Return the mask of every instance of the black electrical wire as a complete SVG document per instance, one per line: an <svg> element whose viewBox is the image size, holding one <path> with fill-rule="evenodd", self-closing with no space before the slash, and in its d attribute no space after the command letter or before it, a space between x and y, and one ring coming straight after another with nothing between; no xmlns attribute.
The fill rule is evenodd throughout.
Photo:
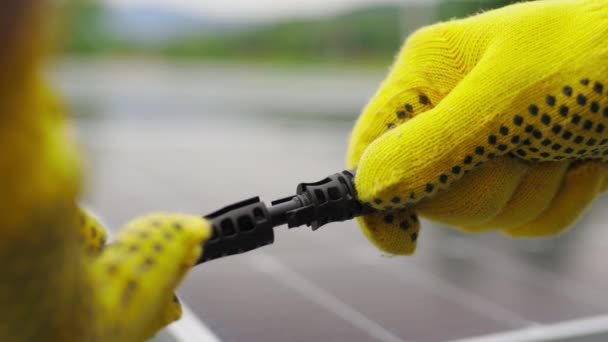
<svg viewBox="0 0 608 342"><path fill-rule="evenodd" d="M350 220L355 217L368 214L374 211L372 207L360 204L354 185L355 170L333 174L320 181L312 183L302 183L297 186L296 195L273 201L269 207L257 197L242 201L223 208L204 217L212 223L212 235L203 247L203 252L197 264L222 257L242 253L274 243L274 227L287 224L289 228L304 226L310 226L314 230L328 223Z"/></svg>

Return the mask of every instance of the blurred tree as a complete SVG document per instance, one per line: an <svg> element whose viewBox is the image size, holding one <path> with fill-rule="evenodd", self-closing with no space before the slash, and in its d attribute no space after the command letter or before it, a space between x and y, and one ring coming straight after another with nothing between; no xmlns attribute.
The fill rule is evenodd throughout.
<svg viewBox="0 0 608 342"><path fill-rule="evenodd" d="M460 1L450 0L441 0L438 9L438 19L441 20L449 20L448 19L465 17L479 12L483 10L489 10L505 6L518 1L512 0L464 0Z"/></svg>
<svg viewBox="0 0 608 342"><path fill-rule="evenodd" d="M124 39L109 32L106 25L104 25L104 18L107 14L107 9L100 1L94 0L78 0L66 2L64 12L67 18L63 26L64 30L63 39L63 48L67 53L83 55L97 55L109 53L130 51L137 51L139 47L132 43Z"/></svg>
<svg viewBox="0 0 608 342"><path fill-rule="evenodd" d="M190 57L203 56L221 58L276 58L293 61L352 60L389 59L402 42L400 31L398 7L392 6L380 6L357 10L340 16L318 19L290 21L261 26L252 30L203 38L195 36L175 41L162 49L163 53L172 56Z"/></svg>
<svg viewBox="0 0 608 342"><path fill-rule="evenodd" d="M415 20L426 23L471 15L481 11L500 7L516 1L510 0L472 0L468 1L442 0L434 11L428 11L428 5L413 4L405 7L393 6L377 6L364 8L331 18L291 21L264 26L226 35L204 38L195 36L176 41L162 48L162 53L171 56L187 57L230 58L273 61L279 59L303 62L328 61L351 62L376 62L384 64L390 61L403 41L403 28L410 27L402 21ZM418 20L417 16L423 16Z"/></svg>
<svg viewBox="0 0 608 342"><path fill-rule="evenodd" d="M165 57L226 59L269 62L281 61L294 63L336 62L343 63L353 62L357 63L364 62L386 65L391 60L403 41L405 33L419 25L459 17L464 17L481 11L503 6L515 1L512 0L441 0L435 9L428 4L410 4L404 7L392 5L376 6L358 9L348 13L332 17L285 21L246 28L238 31L222 31L212 35L195 32L187 33L171 41L163 42L150 47L128 39L125 35L110 34L104 26L104 20L108 12L95 0L79 0L69 3L70 19L67 26L66 50L70 53L85 54L130 53L151 54Z"/></svg>
<svg viewBox="0 0 608 342"><path fill-rule="evenodd" d="M65 26L65 48L71 52L92 53L100 51L102 47L102 42L106 39L103 28L100 23L100 18L103 11L102 6L95 1L91 0L79 0L66 3L68 17L67 23Z"/></svg>

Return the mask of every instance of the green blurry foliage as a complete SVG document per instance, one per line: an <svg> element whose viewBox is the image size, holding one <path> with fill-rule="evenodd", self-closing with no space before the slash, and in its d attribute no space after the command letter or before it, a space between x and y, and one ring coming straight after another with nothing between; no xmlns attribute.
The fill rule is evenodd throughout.
<svg viewBox="0 0 608 342"><path fill-rule="evenodd" d="M63 11L67 14L65 16L66 20L63 29L63 49L67 54L88 55L101 55L126 50L134 44L125 41L108 33L102 23L102 16L105 12L105 7L97 1L93 0L76 0L65 3Z"/></svg>
<svg viewBox="0 0 608 342"><path fill-rule="evenodd" d="M81 0L70 4L71 17L67 26L66 52L70 54L103 55L122 53L137 53L168 58L208 59L274 63L282 61L292 63L367 63L384 65L390 62L405 38L403 11L416 12L416 4L408 7L390 5L366 7L333 17L285 21L248 27L242 30L218 33L212 35L193 32L153 47L139 45L114 36L104 31L100 21L104 8L94 1ZM435 13L437 18L429 18L428 23L466 16L486 10L503 6L515 1L505 0L444 0L438 3Z"/></svg>
<svg viewBox="0 0 608 342"><path fill-rule="evenodd" d="M518 1L510 0L471 0L467 1L457 0L443 0L439 3L437 19L442 21L454 18L461 18L483 11L502 7Z"/></svg>
<svg viewBox="0 0 608 342"><path fill-rule="evenodd" d="M98 52L108 47L107 44L104 33L99 24L99 16L103 8L96 2L83 0L70 2L66 6L68 20L65 29L66 34L65 47L69 52L88 53Z"/></svg>
<svg viewBox="0 0 608 342"><path fill-rule="evenodd" d="M242 32L202 39L191 37L173 42L162 49L162 53L170 56L189 57L205 56L219 58L232 58L255 59L276 58L293 61L348 60L369 60L390 58L402 40L399 24L399 11L394 6L384 6L365 9L330 18L281 22L262 26Z"/></svg>

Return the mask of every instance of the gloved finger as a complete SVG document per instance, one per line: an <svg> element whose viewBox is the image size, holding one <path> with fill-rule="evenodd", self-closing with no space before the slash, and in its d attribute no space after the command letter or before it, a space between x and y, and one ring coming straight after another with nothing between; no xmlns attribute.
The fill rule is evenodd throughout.
<svg viewBox="0 0 608 342"><path fill-rule="evenodd" d="M85 250L89 255L96 256L100 254L104 247L107 237L107 233L97 218L93 216L90 212L82 208L78 208L78 213L77 218L81 244Z"/></svg>
<svg viewBox="0 0 608 342"><path fill-rule="evenodd" d="M181 304L178 298L175 294L170 294L172 295L167 296L166 304L164 305L160 315L151 323L151 328L146 335L146 339L153 337L157 331L180 318L182 313L182 309Z"/></svg>
<svg viewBox="0 0 608 342"><path fill-rule="evenodd" d="M560 189L548 209L544 211L541 215L532 221L520 226L503 230L507 234L514 237L540 237L558 234L573 224L581 214L590 204L600 192L606 167L601 161L585 161L572 164L569 170L567 171Z"/></svg>
<svg viewBox="0 0 608 342"><path fill-rule="evenodd" d="M467 176L456 182L446 191L439 193L433 197L420 201L416 206L421 215L430 219L457 226L469 231L477 231L472 226L496 217L507 205L528 169L527 163L513 157L505 156L488 162L467 174Z"/></svg>
<svg viewBox="0 0 608 342"><path fill-rule="evenodd" d="M506 119L494 112L504 110L487 106L488 102L483 100L490 94L496 94L504 91L503 80L488 81L488 78L497 77L488 67L486 62L485 67L474 70L447 96L433 109L422 113L413 118L406 123L386 133L374 141L365 151L360 160L355 182L361 200L377 207L376 202L389 200L396 194L406 194L405 204L412 204L436 194L439 189L447 189L467 171L473 170L487 161L508 153L522 144L523 127L511 124L514 120L512 115ZM478 84L486 85L481 89Z"/></svg>
<svg viewBox="0 0 608 342"><path fill-rule="evenodd" d="M448 31L447 25L441 24L421 29L409 37L399 54L390 72L375 94L364 109L353 130L348 152L347 168L355 168L366 148L375 140L388 131L406 122L413 117L430 109L444 98L462 78L462 65L451 58L438 58L437 56L449 55L450 46L446 43L445 34L454 35L454 30Z"/></svg>
<svg viewBox="0 0 608 342"><path fill-rule="evenodd" d="M209 237L210 231L207 221L197 216L169 214L154 214L131 221L120 233L116 242L108 245L94 266L94 278L98 286L98 303L104 319L99 321L108 324L98 328L100 334L110 340L120 337L120 340L131 341L143 340L150 332L156 328L155 324L166 308L167 300L180 280L197 259L201 252L201 243Z"/></svg>
<svg viewBox="0 0 608 342"><path fill-rule="evenodd" d="M357 218L363 232L367 239L379 249L385 252L396 255L409 255L413 254L416 248L420 226L418 218L412 209L402 209L391 212L379 212Z"/></svg>
<svg viewBox="0 0 608 342"><path fill-rule="evenodd" d="M489 220L475 225L467 226L465 230L474 231L493 229L502 229L511 227L520 226L536 218L550 206L560 188L567 169L568 169L570 162L543 162L539 163L531 163L527 171L523 176L515 191L505 206L496 216Z"/></svg>
<svg viewBox="0 0 608 342"><path fill-rule="evenodd" d="M394 85L384 85L376 96L367 106L357 121L353 130L348 153L347 167L350 169L355 168L362 154L369 144L383 134L399 126L418 114L432 108L432 100L418 89L401 89L391 92L383 90L388 87L394 87Z"/></svg>

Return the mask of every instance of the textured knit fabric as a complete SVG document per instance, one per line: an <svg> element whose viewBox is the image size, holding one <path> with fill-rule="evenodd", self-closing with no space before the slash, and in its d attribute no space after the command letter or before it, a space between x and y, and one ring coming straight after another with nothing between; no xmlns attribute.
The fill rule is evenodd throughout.
<svg viewBox="0 0 608 342"><path fill-rule="evenodd" d="M470 231L497 229L513 236L544 236L559 233L571 224L608 184L608 0L555 0L516 4L468 18L441 23L421 29L409 37L387 77L366 107L354 128L348 154L348 168L357 167L356 185L360 198L383 212L359 220L366 236L381 249L394 254L411 254L415 249L419 227L416 218L417 214Z"/></svg>
<svg viewBox="0 0 608 342"><path fill-rule="evenodd" d="M0 271L0 341L111 341L124 342L143 341L161 327L180 316L180 306L172 292L187 270L191 267L201 251L201 243L209 234L208 223L197 216L156 214L130 222L114 242L105 247L106 234L97 220L75 205L81 181L78 153L69 137L61 104L40 79L40 64L48 39L42 35L50 30L43 23L52 13L43 0L4 0L0 18L0 137Z"/></svg>

